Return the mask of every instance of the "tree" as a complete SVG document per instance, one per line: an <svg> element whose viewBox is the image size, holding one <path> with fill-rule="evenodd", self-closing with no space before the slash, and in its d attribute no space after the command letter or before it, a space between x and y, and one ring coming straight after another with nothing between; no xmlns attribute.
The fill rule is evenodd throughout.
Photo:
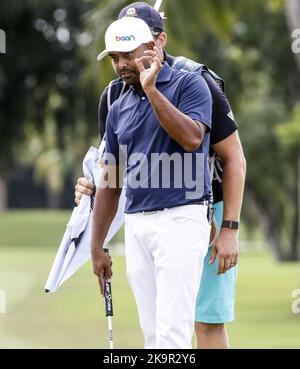
<svg viewBox="0 0 300 369"><path fill-rule="evenodd" d="M278 132L279 126L287 130L287 135L293 135L292 130L288 130L289 120L294 109L300 98L299 73L291 51L291 37L283 10L285 1L277 0L262 1L256 0L239 2L234 0L226 2L215 0L210 2L182 1L166 2L168 16L170 20L170 45L173 53L189 55L205 63L224 77L227 84L227 92L240 127L240 132L248 164L243 218L249 225L261 227L278 260L299 260L300 248L298 226L298 208L294 205L300 202L295 177L298 157L297 150L287 148ZM300 12L295 12L300 2L294 1L293 13L300 17ZM290 119L295 122L297 118Z"/></svg>
<svg viewBox="0 0 300 369"><path fill-rule="evenodd" d="M291 249L293 258L296 259L300 257L300 185L300 144L299 146L300 138L300 102L295 108L289 120L277 128L277 134L281 144L281 146L287 162L291 168L293 176L291 176L291 186L290 190L291 196L291 200L294 201L294 206L289 208L290 217L291 239Z"/></svg>
<svg viewBox="0 0 300 369"><path fill-rule="evenodd" d="M0 69L0 182L4 188L4 180L26 154L31 139L27 132L33 132L41 137L47 133L44 128L53 123L55 127L57 139L53 143L52 150L57 150L61 163L65 155L65 147L70 141L79 142L77 134L80 133L80 143L74 152L73 159L78 161L77 168L80 164L83 154L90 140L90 135L96 128L97 85L94 78L89 80L89 84L83 80L84 72L87 68L87 62L83 55L84 46L90 42L89 37L83 30L83 16L92 7L92 3L84 0L50 0L39 2L32 0L16 1L5 0L1 2L0 25L5 30L7 38L7 53L0 55L1 60ZM63 177L67 172L64 167L58 174ZM52 191L56 190L55 186L51 186Z"/></svg>
<svg viewBox="0 0 300 369"><path fill-rule="evenodd" d="M179 20L171 16L171 43L174 53L189 50L190 55L205 63L223 76L227 83L227 91L240 127L240 132L248 164L245 201L243 219L249 224L261 227L278 260L299 260L300 255L299 228L299 208L294 204L299 204L300 195L297 186L296 175L297 171L298 151L284 145L282 137L278 133L278 128L286 129L288 136L296 137L288 127L290 117L300 98L299 73L291 51L291 37L283 10L285 1L271 0L263 2L254 0L239 2L235 1L221 2L216 0L208 3L184 2L173 2L169 10L182 15ZM296 12L296 5L294 0L295 19L300 17L300 11ZM290 118L294 123L296 118ZM173 45L174 34L176 39ZM297 143L299 149L299 139Z"/></svg>

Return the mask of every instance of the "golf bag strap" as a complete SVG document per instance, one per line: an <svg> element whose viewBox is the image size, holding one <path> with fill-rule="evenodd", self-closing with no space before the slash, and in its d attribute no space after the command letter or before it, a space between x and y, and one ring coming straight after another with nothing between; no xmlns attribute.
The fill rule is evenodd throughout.
<svg viewBox="0 0 300 369"><path fill-rule="evenodd" d="M112 92L112 87L116 80L112 80L109 84L107 88L107 105L108 111L110 110L112 103L112 98L111 100ZM123 82L123 85L119 95L118 98L123 94L126 87L126 82Z"/></svg>
<svg viewBox="0 0 300 369"><path fill-rule="evenodd" d="M181 56L177 57L175 57L172 66L175 70L181 70L189 72L196 72L200 74L204 71L208 72L224 93L225 89L225 81L220 77L213 71L211 70L203 64L198 63L185 57Z"/></svg>
<svg viewBox="0 0 300 369"><path fill-rule="evenodd" d="M108 111L109 111L112 104L111 103L111 91L112 85L114 81L111 81L108 86L107 93L107 105Z"/></svg>
<svg viewBox="0 0 300 369"><path fill-rule="evenodd" d="M219 158L215 152L209 159L210 171L210 175L211 183L213 180L217 180L220 183L222 183L222 179L219 174L219 172L223 172L220 156Z"/></svg>

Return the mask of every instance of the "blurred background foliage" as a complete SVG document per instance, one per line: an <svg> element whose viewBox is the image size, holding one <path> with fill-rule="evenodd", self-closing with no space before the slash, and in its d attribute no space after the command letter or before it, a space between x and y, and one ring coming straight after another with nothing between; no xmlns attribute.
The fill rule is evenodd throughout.
<svg viewBox="0 0 300 369"><path fill-rule="evenodd" d="M173 55L184 55L207 65L225 79L227 95L231 103L240 128L240 133L248 165L243 217L249 236L256 227L260 226L279 260L299 260L300 256L300 63L300 54L292 54L292 29L300 28L299 0L165 0L162 8L167 18L165 22L169 39L167 51ZM72 182L80 175L83 156L89 146L98 144L97 125L97 108L99 96L105 85L115 76L108 59L100 64L96 62L97 53L104 47L104 33L106 28L117 16L121 8L132 2L125 0L47 0L42 2L35 0L1 0L0 27L6 32L7 52L0 55L0 206L3 210L7 201L10 178L23 168L31 168L36 183L43 183L48 194L46 207L59 207L58 195L67 192L73 196Z"/></svg>

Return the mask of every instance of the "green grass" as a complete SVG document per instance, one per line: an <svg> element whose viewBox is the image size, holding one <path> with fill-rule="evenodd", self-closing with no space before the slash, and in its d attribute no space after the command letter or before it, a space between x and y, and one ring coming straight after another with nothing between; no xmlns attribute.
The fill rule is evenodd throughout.
<svg viewBox="0 0 300 369"><path fill-rule="evenodd" d="M43 289L70 212L20 211L0 215L0 288L6 291L7 307L7 314L0 314L0 348L108 348L107 331L107 323L104 313L103 301L98 292L97 282L89 262L65 283L55 294L44 294ZM232 348L300 348L300 315L293 314L291 310L292 298L292 290L300 288L300 269L297 263L277 264L268 251L242 253L240 257L237 292L236 321L227 325ZM113 254L114 269L113 288L114 315L113 322L114 341L117 348L141 348L143 343L134 302L126 280L124 257Z"/></svg>

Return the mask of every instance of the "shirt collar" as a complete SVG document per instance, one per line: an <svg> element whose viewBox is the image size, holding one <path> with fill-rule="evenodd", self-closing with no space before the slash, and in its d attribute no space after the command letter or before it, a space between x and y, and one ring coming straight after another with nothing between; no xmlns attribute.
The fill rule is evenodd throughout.
<svg viewBox="0 0 300 369"><path fill-rule="evenodd" d="M164 51L163 50L164 56L164 61L166 61L170 67L171 66L172 66L174 61L174 57L168 54Z"/></svg>
<svg viewBox="0 0 300 369"><path fill-rule="evenodd" d="M157 83L168 82L170 81L172 76L173 70L168 64L169 63L165 62L163 63L163 67L160 71L157 78Z"/></svg>

